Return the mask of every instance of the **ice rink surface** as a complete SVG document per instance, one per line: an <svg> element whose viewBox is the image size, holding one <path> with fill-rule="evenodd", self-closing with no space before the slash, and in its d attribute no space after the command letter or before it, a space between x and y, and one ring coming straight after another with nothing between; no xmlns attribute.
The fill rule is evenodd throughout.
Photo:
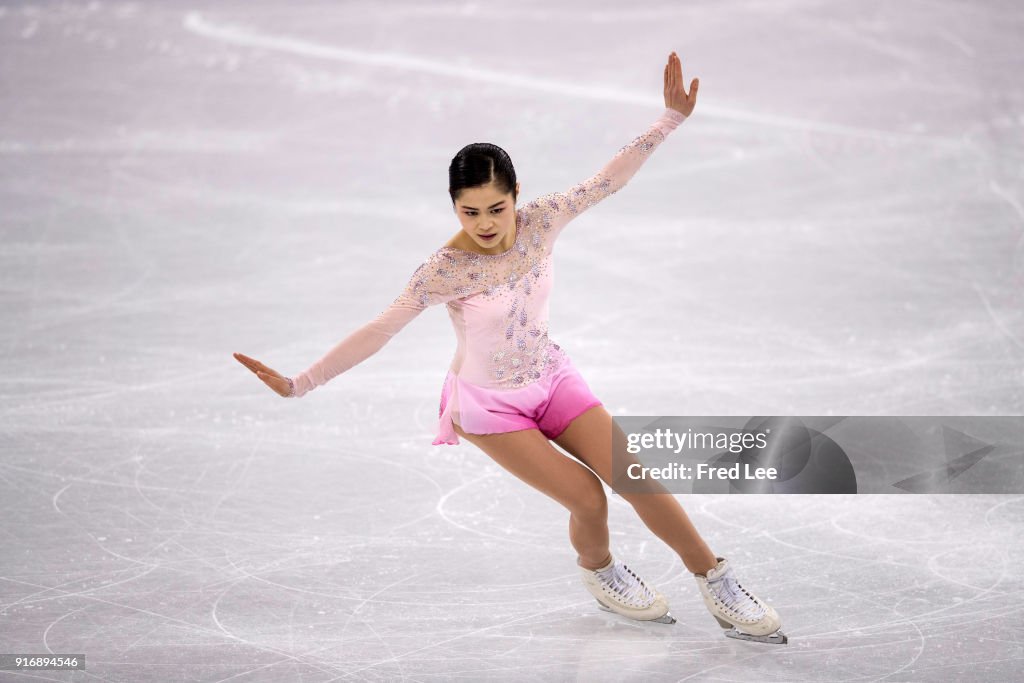
<svg viewBox="0 0 1024 683"><path fill-rule="evenodd" d="M639 624L599 611L579 580L563 507L509 475L471 445L433 446L439 395L455 341L443 307L427 310L377 355L301 400L281 400L231 357L237 350L293 375L391 303L420 261L459 230L447 194L447 163L467 142L492 141L511 153L527 200L588 178L660 114L662 65L672 49L682 57L684 81L701 78L698 108L621 191L571 223L559 239L550 331L614 415L1021 415L1024 408L1024 158L1024 8L1017 2L291 2L0 3L0 201L3 375L0 480L0 653L86 653L85 672L0 672L2 681L1012 681L1021 677L1024 499L1021 495L695 496L680 499L715 552L730 557L743 581L778 609L791 642L784 648L727 640L701 603L692 577L622 499L611 495L612 550L669 597L677 625Z"/></svg>

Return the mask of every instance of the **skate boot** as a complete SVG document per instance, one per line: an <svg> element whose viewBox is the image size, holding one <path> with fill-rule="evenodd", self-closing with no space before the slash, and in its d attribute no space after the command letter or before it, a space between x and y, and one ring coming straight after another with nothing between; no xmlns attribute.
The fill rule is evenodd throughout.
<svg viewBox="0 0 1024 683"><path fill-rule="evenodd" d="M612 557L611 562L596 571L580 567L583 582L587 589L596 599L601 609L619 614L637 620L671 624L677 622L670 614L667 600L657 591L649 586L624 564Z"/></svg>
<svg viewBox="0 0 1024 683"><path fill-rule="evenodd" d="M747 590L736 579L730 566L725 558L717 557L718 564L705 575L694 574L699 589L707 607L724 630L727 637L771 644L787 644L788 637L780 631L781 621L776 611Z"/></svg>

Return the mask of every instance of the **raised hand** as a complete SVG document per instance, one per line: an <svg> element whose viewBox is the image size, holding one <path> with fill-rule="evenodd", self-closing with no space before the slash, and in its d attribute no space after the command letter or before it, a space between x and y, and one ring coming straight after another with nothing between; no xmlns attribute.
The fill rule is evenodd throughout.
<svg viewBox="0 0 1024 683"><path fill-rule="evenodd" d="M695 107L699 82L697 77L691 81L689 94L684 89L681 63L677 54L673 51L669 56L664 72L664 92L665 106L676 110L689 117Z"/></svg>
<svg viewBox="0 0 1024 683"><path fill-rule="evenodd" d="M232 356L259 377L264 383L281 396L288 397L292 395L292 386L289 379L258 361L239 353L234 353Z"/></svg>

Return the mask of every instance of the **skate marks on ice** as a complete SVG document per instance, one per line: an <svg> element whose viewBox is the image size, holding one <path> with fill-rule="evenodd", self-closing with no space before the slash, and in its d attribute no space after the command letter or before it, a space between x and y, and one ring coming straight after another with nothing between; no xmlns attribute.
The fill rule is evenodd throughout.
<svg viewBox="0 0 1024 683"><path fill-rule="evenodd" d="M219 362L243 338L291 368L309 361L390 293L360 305L346 285L380 281L392 250L409 236L439 242L407 215L445 219L443 183L426 186L421 173L466 142L463 128L483 119L491 134L520 113L549 127L524 126L511 140L532 151L515 160L539 194L589 169L612 126L626 130L658 96L628 84L659 44L682 39L705 61L703 114L621 194L566 235L552 317L598 395L635 413L760 414L770 405L792 414L1020 413L1020 292L999 276L1024 257L1014 160L1020 158L1017 78L1000 85L1019 9L931 3L926 11L965 14L944 24L872 13L821 23L869 49L848 51L817 28L823 6L797 34L784 32L801 5L727 7L640 6L585 25L587 44L623 46L621 71L565 77L544 68L582 59L552 41L499 47L485 65L457 64L429 34L380 21L387 32L324 39L323 21L374 20L376 7L303 7L259 1L197 4L194 16L162 3L6 3L0 10L0 48L14 99L1 111L6 249L4 453L0 461L0 640L28 651L84 650L96 680L267 680L914 680L1013 680L1020 670L1022 500L998 496L690 497L682 501L715 549L730 556L743 582L778 608L791 642L783 649L727 639L700 601L693 579L619 500L610 504L612 545L669 598L677 624L636 624L600 611L579 582L562 509L490 467L474 449L429 447L451 335L442 311L432 311L365 366L298 406L256 392ZM403 109L402 125L416 138L444 147L391 145L386 94L356 88L366 68L415 102L430 87L451 95L438 117ZM505 5L500 18L525 34L586 14L589 5ZM887 25L911 27L938 42L910 44L884 38ZM901 93L948 91L948 81L964 87L963 107L952 97L894 101ZM333 240L369 223L375 230L360 247ZM771 56L735 35L773 35ZM493 110L474 107L481 86L494 88ZM281 257L296 270L268 268L263 256ZM694 18L718 32L693 36ZM446 3L455 23L468 3ZM623 247L624 229L644 244ZM479 32L479 16L456 27ZM630 292L654 289L640 306ZM812 63L851 65L839 73ZM651 375L679 380L653 387Z"/></svg>
<svg viewBox="0 0 1024 683"><path fill-rule="evenodd" d="M648 106L657 105L658 99L639 91L517 74L508 70L489 69L453 63L410 54L352 49L308 39L269 32L264 28L212 19L197 11L189 11L183 17L181 26L194 34L231 45L262 49L310 58L395 69L408 73L422 73L449 78L495 84L557 96L616 103ZM921 132L905 133L818 121L791 116L774 115L755 110L727 106L712 102L702 104L701 116L745 124L753 127L833 135L883 143L922 143L942 148L958 149L962 144L962 139Z"/></svg>
<svg viewBox="0 0 1024 683"><path fill-rule="evenodd" d="M743 580L779 610L791 646L802 648L800 656L841 651L857 658L857 670L864 676L878 676L878 680L980 680L982 675L998 678L1021 664L1019 637L1005 627L1019 615L1024 579L1016 569L1024 554L1012 540L1024 524L1024 498L1018 496L868 495L864 496L784 496L754 496L738 502L725 496L700 504L700 512L721 528L724 539L753 539L754 551L743 542ZM789 527L786 521L805 520Z"/></svg>

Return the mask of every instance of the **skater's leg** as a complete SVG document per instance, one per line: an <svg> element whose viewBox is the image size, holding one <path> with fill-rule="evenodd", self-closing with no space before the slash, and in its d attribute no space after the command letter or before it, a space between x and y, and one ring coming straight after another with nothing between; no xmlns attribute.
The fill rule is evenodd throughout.
<svg viewBox="0 0 1024 683"><path fill-rule="evenodd" d="M706 606L728 637L773 644L787 644L788 638L780 631L781 621L775 609L762 601L737 581L727 560L714 556L696 530L674 496L656 481L643 492L618 492L631 504L648 527L678 553L688 570L693 572ZM612 448L625 448L625 436L602 405L587 410L573 420L555 439L556 443L589 467L614 489L615 470L633 457L627 452L618 453L613 469Z"/></svg>
<svg viewBox="0 0 1024 683"><path fill-rule="evenodd" d="M585 467L562 454L536 428L506 433L481 435L465 433L458 424L454 424L455 433L474 444L501 466L526 483L552 498L568 509L570 513L569 531L571 543L578 553L578 564L588 569L597 569L607 564L610 558L607 519L607 500L601 481Z"/></svg>
<svg viewBox="0 0 1024 683"><path fill-rule="evenodd" d="M602 607L634 619L672 624L676 620L669 614L667 599L644 582L625 565L611 557L607 523L607 501L601 480L582 464L566 456L553 446L545 435L536 428L498 434L478 435L466 433L455 423L455 432L481 449L499 464L525 482L559 502L570 511L570 539L579 556L577 560L584 584Z"/></svg>
<svg viewBox="0 0 1024 683"><path fill-rule="evenodd" d="M717 560L700 535L675 497L659 484L653 484L660 493L620 493L634 508L647 527L677 553L688 570L695 573L704 573L716 566ZM615 443L626 443L625 437L604 406L600 405L592 408L575 418L555 440L559 446L585 464L613 489L612 464L612 429L617 430L619 438L614 439Z"/></svg>

